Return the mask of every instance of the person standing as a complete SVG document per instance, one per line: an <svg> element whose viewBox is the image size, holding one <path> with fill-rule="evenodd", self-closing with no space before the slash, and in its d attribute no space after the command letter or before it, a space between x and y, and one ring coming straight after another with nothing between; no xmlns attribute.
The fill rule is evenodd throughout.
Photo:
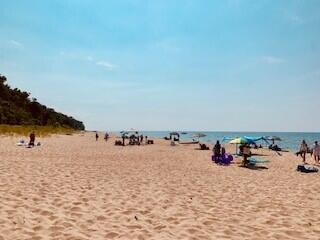
<svg viewBox="0 0 320 240"><path fill-rule="evenodd" d="M303 140L300 146L300 153L303 160L303 164L304 163L306 162L306 156L308 149L308 148L307 144L305 140Z"/></svg>
<svg viewBox="0 0 320 240"><path fill-rule="evenodd" d="M96 132L95 136L96 140L97 142L99 138L99 137L98 133Z"/></svg>
<svg viewBox="0 0 320 240"><path fill-rule="evenodd" d="M214 156L218 159L220 159L221 153L221 146L219 141L217 141L214 147L213 152L214 152Z"/></svg>
<svg viewBox="0 0 320 240"><path fill-rule="evenodd" d="M248 162L248 159L251 155L250 146L247 144L246 143L243 147L243 166L247 166Z"/></svg>
<svg viewBox="0 0 320 240"><path fill-rule="evenodd" d="M320 162L320 144L319 146L318 141L315 141L314 145L313 146L313 154L315 162L315 163L319 164Z"/></svg>
<svg viewBox="0 0 320 240"><path fill-rule="evenodd" d="M31 132L29 136L30 140L28 145L29 147L34 146L35 146L35 133L33 132Z"/></svg>
<svg viewBox="0 0 320 240"><path fill-rule="evenodd" d="M106 140L104 141L108 141L109 135L106 131L105 135L104 139Z"/></svg>
<svg viewBox="0 0 320 240"><path fill-rule="evenodd" d="M126 138L124 133L122 136L122 145L125 146L125 138Z"/></svg>

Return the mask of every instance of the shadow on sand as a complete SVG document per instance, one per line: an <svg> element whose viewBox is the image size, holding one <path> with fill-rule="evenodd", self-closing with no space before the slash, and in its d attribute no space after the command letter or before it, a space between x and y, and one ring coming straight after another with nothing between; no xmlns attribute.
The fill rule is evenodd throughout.
<svg viewBox="0 0 320 240"><path fill-rule="evenodd" d="M240 166L238 167L246 168L252 170L259 170L257 171L267 170L268 168L264 166L259 166L249 165L247 166Z"/></svg>

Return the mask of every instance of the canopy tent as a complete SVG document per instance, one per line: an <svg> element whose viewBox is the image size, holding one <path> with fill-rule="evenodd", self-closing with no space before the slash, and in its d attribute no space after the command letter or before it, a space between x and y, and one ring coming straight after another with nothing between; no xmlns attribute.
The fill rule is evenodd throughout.
<svg viewBox="0 0 320 240"><path fill-rule="evenodd" d="M229 142L234 139L238 137L224 137L223 136L222 143L225 142Z"/></svg>
<svg viewBox="0 0 320 240"><path fill-rule="evenodd" d="M130 130L124 131L119 132L123 135L132 136L132 135L137 136L139 134L138 130L137 130L133 128L128 129Z"/></svg>

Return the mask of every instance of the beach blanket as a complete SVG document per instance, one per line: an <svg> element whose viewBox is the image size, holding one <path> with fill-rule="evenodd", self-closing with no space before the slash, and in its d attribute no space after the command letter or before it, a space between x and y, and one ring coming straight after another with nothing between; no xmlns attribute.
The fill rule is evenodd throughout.
<svg viewBox="0 0 320 240"><path fill-rule="evenodd" d="M26 146L27 144L23 139L21 140L15 145L20 146Z"/></svg>

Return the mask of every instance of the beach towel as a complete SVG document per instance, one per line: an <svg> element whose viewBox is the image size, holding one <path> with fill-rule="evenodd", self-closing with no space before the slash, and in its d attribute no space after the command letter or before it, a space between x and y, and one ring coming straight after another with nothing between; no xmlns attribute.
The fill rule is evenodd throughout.
<svg viewBox="0 0 320 240"><path fill-rule="evenodd" d="M15 145L20 146L26 146L27 144L23 139L21 140Z"/></svg>
<svg viewBox="0 0 320 240"><path fill-rule="evenodd" d="M319 171L319 169L313 166L309 165L298 165L297 167L297 171L299 171L305 173L314 173Z"/></svg>
<svg viewBox="0 0 320 240"><path fill-rule="evenodd" d="M249 158L248 161L249 164L253 165L260 164L264 164L270 162L267 160L262 160L254 158Z"/></svg>

